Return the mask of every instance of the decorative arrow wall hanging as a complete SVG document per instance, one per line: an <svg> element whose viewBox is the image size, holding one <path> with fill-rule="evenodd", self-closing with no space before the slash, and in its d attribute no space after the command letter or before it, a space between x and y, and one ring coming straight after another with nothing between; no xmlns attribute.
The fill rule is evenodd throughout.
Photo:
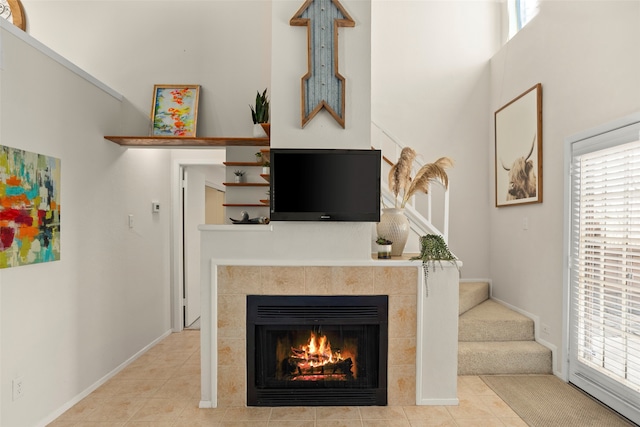
<svg viewBox="0 0 640 427"><path fill-rule="evenodd" d="M345 125L345 79L338 71L338 27L354 27L355 23L338 0L306 0L303 5L290 20L290 26L307 26L308 56L308 73L302 77L301 86L302 100L301 104L302 128L324 107L344 129Z"/></svg>

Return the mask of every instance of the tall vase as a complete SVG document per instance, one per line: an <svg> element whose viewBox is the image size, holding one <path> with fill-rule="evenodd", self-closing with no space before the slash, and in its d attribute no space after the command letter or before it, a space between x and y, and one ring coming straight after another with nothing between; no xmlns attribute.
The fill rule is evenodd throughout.
<svg viewBox="0 0 640 427"><path fill-rule="evenodd" d="M391 256L401 256L407 241L410 229L408 219L405 214L403 208L382 208L383 212L377 225L377 235L392 241L392 247Z"/></svg>

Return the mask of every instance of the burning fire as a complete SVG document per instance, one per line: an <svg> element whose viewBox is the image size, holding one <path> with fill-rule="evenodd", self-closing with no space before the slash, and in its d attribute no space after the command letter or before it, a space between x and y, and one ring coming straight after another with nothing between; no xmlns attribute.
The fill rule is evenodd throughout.
<svg viewBox="0 0 640 427"><path fill-rule="evenodd" d="M311 368L323 366L332 363L337 363L344 360L340 350L333 352L328 338L324 335L317 335L313 332L311 332L310 337L306 345L301 345L300 348L291 348L293 358L300 359L299 368Z"/></svg>

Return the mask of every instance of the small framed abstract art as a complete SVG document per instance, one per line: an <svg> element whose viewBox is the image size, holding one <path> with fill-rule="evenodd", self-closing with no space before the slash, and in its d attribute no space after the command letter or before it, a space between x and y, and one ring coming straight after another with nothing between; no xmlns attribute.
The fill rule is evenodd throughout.
<svg viewBox="0 0 640 427"><path fill-rule="evenodd" d="M155 85L151 115L151 136L190 137L196 137L198 107L200 87L199 85Z"/></svg>
<svg viewBox="0 0 640 427"><path fill-rule="evenodd" d="M495 177L496 207L542 202L542 86L538 83L495 112Z"/></svg>

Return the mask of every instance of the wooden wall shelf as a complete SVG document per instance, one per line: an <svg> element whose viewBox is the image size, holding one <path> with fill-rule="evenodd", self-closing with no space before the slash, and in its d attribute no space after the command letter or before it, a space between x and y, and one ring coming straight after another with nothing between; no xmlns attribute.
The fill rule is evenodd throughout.
<svg viewBox="0 0 640 427"><path fill-rule="evenodd" d="M134 147L214 147L241 146L269 146L270 142L269 138L230 137L185 137L181 138L157 136L104 136L104 138L121 146Z"/></svg>
<svg viewBox="0 0 640 427"><path fill-rule="evenodd" d="M226 207L263 207L266 205L262 204L236 204L230 203L228 204L226 203L222 205Z"/></svg>
<svg viewBox="0 0 640 427"><path fill-rule="evenodd" d="M227 186L248 187L266 187L270 185L269 183L265 183L245 182L240 183L232 182L224 182L223 185Z"/></svg>

